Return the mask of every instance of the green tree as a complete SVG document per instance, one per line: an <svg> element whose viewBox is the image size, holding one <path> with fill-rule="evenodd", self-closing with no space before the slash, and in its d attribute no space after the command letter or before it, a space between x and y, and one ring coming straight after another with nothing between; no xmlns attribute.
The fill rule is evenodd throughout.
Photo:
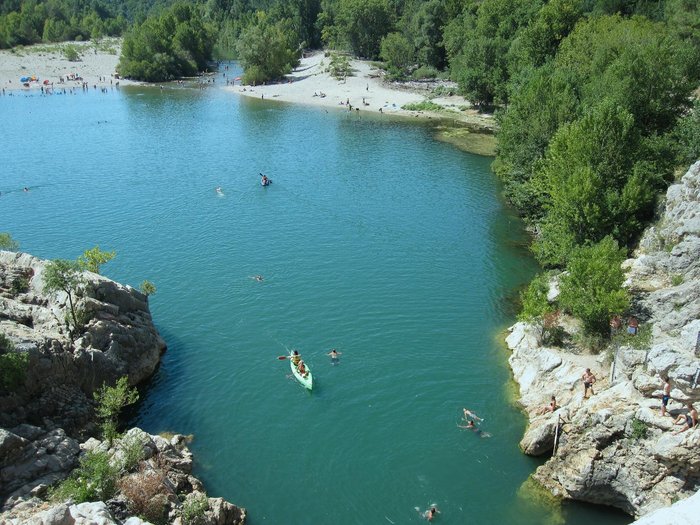
<svg viewBox="0 0 700 525"><path fill-rule="evenodd" d="M124 407L137 402L139 398L138 389L129 387L128 377L122 376L116 383L114 387L110 387L105 384L97 391L94 394L94 398L97 403L96 414L103 421L101 426L103 437L110 442L118 436L117 428L118 416Z"/></svg>
<svg viewBox="0 0 700 525"><path fill-rule="evenodd" d="M349 46L353 53L360 57L371 59L379 58L382 38L392 30L394 21L394 13L389 4L388 0L338 0L337 9L336 24L339 35Z"/></svg>
<svg viewBox="0 0 700 525"><path fill-rule="evenodd" d="M517 49L516 56L521 63L514 64L512 69L516 71L526 64L530 66L539 67L555 55L561 42L573 29L583 14L583 0L552 0L544 5L526 28L520 34L514 45Z"/></svg>
<svg viewBox="0 0 700 525"><path fill-rule="evenodd" d="M67 294L73 325L71 332L71 337L80 327L74 303L74 296L83 282L83 278L78 263L73 261L58 259L47 263L43 273L44 288L48 293L62 291Z"/></svg>
<svg viewBox="0 0 700 525"><path fill-rule="evenodd" d="M476 12L476 18L463 17L461 30L464 36L459 37L461 44L457 50L453 44L448 47L452 54L450 65L452 78L458 82L461 89L474 104L489 106L494 103L508 103L508 82L510 78L509 51L518 34L536 15L541 5L541 0L485 0L479 6ZM454 35L454 27L448 35Z"/></svg>
<svg viewBox="0 0 700 525"><path fill-rule="evenodd" d="M87 250L78 258L77 262L81 270L86 270L98 274L100 273L100 269L102 265L107 263L113 259L116 255L116 251L106 252L100 250L99 246L94 246L96 247Z"/></svg>
<svg viewBox="0 0 700 525"><path fill-rule="evenodd" d="M381 58L385 61L390 72L400 77L404 76L408 73L408 69L414 64L414 58L415 54L412 44L400 33L390 33L381 40Z"/></svg>
<svg viewBox="0 0 700 525"><path fill-rule="evenodd" d="M151 82L155 82L193 75L205 69L212 53L213 45L213 28L204 22L197 6L177 2L159 15L153 15L131 29L125 37L117 70L122 76Z"/></svg>
<svg viewBox="0 0 700 525"><path fill-rule="evenodd" d="M244 68L244 82L251 84L261 83L270 80L278 79L291 72L293 67L298 63L300 52L298 37L293 33L291 20L285 19L273 23L264 12L259 12L255 23L246 28L241 34L237 44L237 50L240 61Z"/></svg>
<svg viewBox="0 0 700 525"><path fill-rule="evenodd" d="M622 286L625 277L620 264L625 260L625 250L618 247L617 243L610 237L606 237L597 244L577 248L571 255L566 274L562 275L559 301L562 306L582 321L584 330L588 334L603 336L609 336L609 322L612 316L625 310L629 305L629 294Z"/></svg>
<svg viewBox="0 0 700 525"><path fill-rule="evenodd" d="M19 243L13 239L9 233L2 232L0 235L0 250L11 251L17 251L19 248Z"/></svg>
<svg viewBox="0 0 700 525"><path fill-rule="evenodd" d="M560 265L565 263L572 247L600 241L610 232L619 243L628 244L640 233L643 221L652 216L656 193L664 182L645 169L641 138L630 113L611 100L605 99L577 122L563 126L553 138L545 158L540 165L534 182L544 197L546 212L539 237L535 243L534 248L540 262L549 265Z"/></svg>

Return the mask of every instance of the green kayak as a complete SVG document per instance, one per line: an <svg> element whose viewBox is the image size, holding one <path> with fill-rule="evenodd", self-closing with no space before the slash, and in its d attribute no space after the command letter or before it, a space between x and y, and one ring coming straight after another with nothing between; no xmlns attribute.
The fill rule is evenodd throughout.
<svg viewBox="0 0 700 525"><path fill-rule="evenodd" d="M305 362L304 365L306 370L305 374L301 374L298 369L298 368L294 363L292 359L293 354L290 353L290 359L289 357L290 365L291 369L294 376L307 390L312 390L312 386L313 382L312 374L307 364Z"/></svg>

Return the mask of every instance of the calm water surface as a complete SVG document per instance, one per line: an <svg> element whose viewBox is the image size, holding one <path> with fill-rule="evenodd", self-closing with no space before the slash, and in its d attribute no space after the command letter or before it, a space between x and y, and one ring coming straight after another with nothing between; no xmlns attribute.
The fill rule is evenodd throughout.
<svg viewBox="0 0 700 525"><path fill-rule="evenodd" d="M93 245L118 252L117 258L102 269L109 277L136 286L147 278L159 288L150 301L154 320L170 347L154 380L144 392L135 423L152 432L168 430L193 435L197 474L211 493L247 507L251 524L401 524L422 522L415 509L438 504L441 524L619 524L631 521L611 510L568 504L559 513L533 503L518 490L538 463L517 450L526 421L515 407L500 331L513 321L509 297L536 269L522 248L521 226L501 204L488 159L466 154L433 139L431 126L241 98L217 89L136 89L60 96L0 97L0 231L10 231L24 250L45 258L74 258ZM289 364L276 358L298 347L315 374L314 392L308 393L290 377ZM464 406L485 417L483 428L493 436L486 439L456 427ZM336 367L326 354L333 346L343 353ZM258 172L269 174L274 184L260 187Z"/></svg>

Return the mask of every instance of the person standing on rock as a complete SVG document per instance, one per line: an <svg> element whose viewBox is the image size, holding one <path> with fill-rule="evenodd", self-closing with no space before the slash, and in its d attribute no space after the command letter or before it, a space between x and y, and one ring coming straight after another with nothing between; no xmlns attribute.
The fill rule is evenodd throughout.
<svg viewBox="0 0 700 525"><path fill-rule="evenodd" d="M593 385L596 381L596 379L589 368L587 368L582 376L582 378L584 385L584 399L589 398L592 394L594 396ZM588 395L589 390L591 395Z"/></svg>
<svg viewBox="0 0 700 525"><path fill-rule="evenodd" d="M662 389L663 393L662 392L661 416L667 416L667 411L666 413L668 403L670 399L670 394L671 388L670 379L666 376L660 376L664 382Z"/></svg>

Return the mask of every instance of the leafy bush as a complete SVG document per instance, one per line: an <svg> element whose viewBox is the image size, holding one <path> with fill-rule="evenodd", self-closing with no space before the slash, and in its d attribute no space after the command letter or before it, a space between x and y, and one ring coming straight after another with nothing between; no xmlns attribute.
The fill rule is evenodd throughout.
<svg viewBox="0 0 700 525"><path fill-rule="evenodd" d="M438 77L439 71L435 68L431 66L420 66L412 72L411 77L416 80L430 79L434 79ZM439 86L435 89L444 88L444 86ZM433 90L433 94L435 94L435 90ZM452 93L450 90L450 96Z"/></svg>
<svg viewBox="0 0 700 525"><path fill-rule="evenodd" d="M415 103L411 103L403 105L401 109L412 111L439 111L444 110L442 106L431 101L427 100L421 102Z"/></svg>
<svg viewBox="0 0 700 525"><path fill-rule="evenodd" d="M4 334L0 334L0 391L10 392L15 390L24 383L29 363L29 355L25 352L15 352L13 343Z"/></svg>
<svg viewBox="0 0 700 525"><path fill-rule="evenodd" d="M19 248L19 243L13 239L9 233L0 233L0 250L11 251L17 251Z"/></svg>
<svg viewBox="0 0 700 525"><path fill-rule="evenodd" d="M95 501L105 501L113 497L116 493L119 469L111 464L109 456L106 452L96 451L89 451L80 460L80 466L63 482L53 492L52 496L57 499L71 499L76 503Z"/></svg>
<svg viewBox="0 0 700 525"><path fill-rule="evenodd" d="M145 280L140 284L139 288L142 293L147 296L149 296L155 294L157 290L155 285L151 282L147 280Z"/></svg>
<svg viewBox="0 0 700 525"><path fill-rule="evenodd" d="M13 295L18 295L18 294L27 292L29 288L29 278L25 276L19 276L12 281L11 288Z"/></svg>
<svg viewBox="0 0 700 525"><path fill-rule="evenodd" d="M117 419L122 408L137 401L139 397L138 392L136 388L129 388L128 379L125 375L119 379L114 387L108 387L105 383L98 391L94 393L94 398L98 404L96 411L97 416L102 420L102 433L104 438L109 441L118 436L117 429Z"/></svg>
<svg viewBox="0 0 700 525"><path fill-rule="evenodd" d="M626 310L629 304L629 294L622 286L625 277L620 265L625 257L625 249L620 249L612 238L607 237L595 245L578 248L573 251L567 268L568 272L561 278L561 293L559 298L560 304L583 322L584 331L604 337L609 335L609 321L613 315Z"/></svg>
<svg viewBox="0 0 700 525"><path fill-rule="evenodd" d="M182 506L182 517L184 525L199 525L204 522L204 517L205 511L209 509L208 500L204 494L199 494L187 498Z"/></svg>
<svg viewBox="0 0 700 525"><path fill-rule="evenodd" d="M120 470L123 472L131 472L145 457L145 452L143 444L137 435L130 435L122 439L119 445L120 455Z"/></svg>
<svg viewBox="0 0 700 525"><path fill-rule="evenodd" d="M345 78L352 75L352 70L348 56L340 53L333 53L330 58L330 65L329 63L328 71L332 76L338 80Z"/></svg>
<svg viewBox="0 0 700 525"><path fill-rule="evenodd" d="M94 273L99 274L101 266L112 260L116 255L116 251L106 252L100 250L99 246L94 246L96 247L87 250L79 257L77 261L80 268Z"/></svg>
<svg viewBox="0 0 700 525"><path fill-rule="evenodd" d="M68 45L63 48L63 53L66 59L72 62L80 61L80 55L76 46Z"/></svg>
<svg viewBox="0 0 700 525"><path fill-rule="evenodd" d="M637 440L646 438L648 433L648 429L647 424L637 418L633 418L631 422L631 438Z"/></svg>

